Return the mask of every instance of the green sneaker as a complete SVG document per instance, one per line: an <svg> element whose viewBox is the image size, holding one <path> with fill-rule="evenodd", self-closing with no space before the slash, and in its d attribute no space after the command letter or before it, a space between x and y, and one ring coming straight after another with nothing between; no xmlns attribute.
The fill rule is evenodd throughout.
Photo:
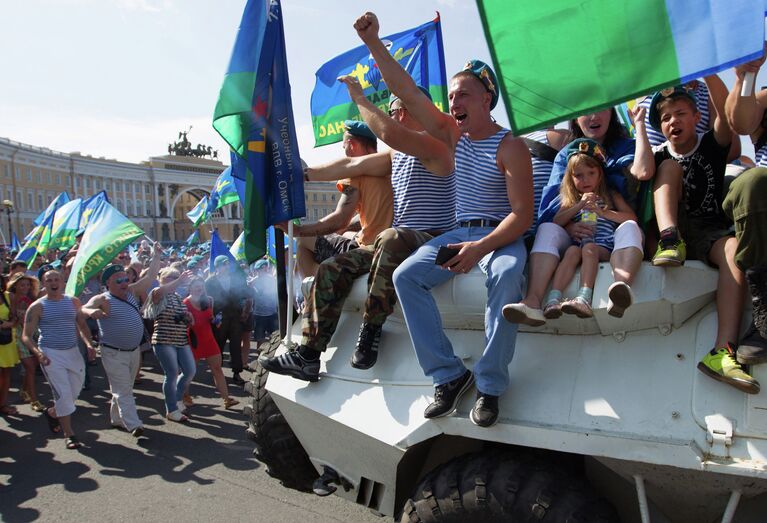
<svg viewBox="0 0 767 523"><path fill-rule="evenodd" d="M660 241L658 245L657 250L652 260L652 266L667 266L674 267L683 265L686 258L686 245L684 240L680 239L676 242L672 242Z"/></svg>
<svg viewBox="0 0 767 523"><path fill-rule="evenodd" d="M746 393L753 394L759 393L760 389L760 385L757 380L745 372L735 358L735 352L730 346L711 349L697 365L700 371L714 379L724 382Z"/></svg>

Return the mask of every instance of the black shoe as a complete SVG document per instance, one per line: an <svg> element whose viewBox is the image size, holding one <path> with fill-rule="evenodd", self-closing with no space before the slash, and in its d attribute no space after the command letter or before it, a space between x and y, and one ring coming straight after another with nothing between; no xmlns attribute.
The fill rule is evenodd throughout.
<svg viewBox="0 0 767 523"><path fill-rule="evenodd" d="M359 336L356 348L351 360L352 367L359 369L369 369L374 366L377 360L378 351L378 347L382 331L382 327L363 323L360 329Z"/></svg>
<svg viewBox="0 0 767 523"><path fill-rule="evenodd" d="M760 333L753 323L752 323L739 345L736 352L736 358L738 363L745 365L761 364L767 362L767 340Z"/></svg>
<svg viewBox="0 0 767 523"><path fill-rule="evenodd" d="M234 374L233 372L232 382L235 384L239 385L243 385L245 384L245 380L241 377L239 372L235 372Z"/></svg>
<svg viewBox="0 0 767 523"><path fill-rule="evenodd" d="M462 396L474 383L474 376L468 369L462 376L450 382L435 387L434 401L425 409L424 417L428 419L446 416L452 413L456 408L459 401Z"/></svg>
<svg viewBox="0 0 767 523"><path fill-rule="evenodd" d="M318 381L320 364L319 359L315 360L308 360L303 357L296 351L291 351L272 358L260 357L259 362L263 368L270 372L278 374L291 376L297 379L305 381L314 382Z"/></svg>
<svg viewBox="0 0 767 523"><path fill-rule="evenodd" d="M131 433L133 437L138 439L138 438L142 437L144 433L144 429L143 426L138 426L140 427L135 428Z"/></svg>
<svg viewBox="0 0 767 523"><path fill-rule="evenodd" d="M497 423L499 411L498 402L499 397L478 392L477 395L477 399L474 407L470 413L470 420L476 425L482 427L489 427Z"/></svg>

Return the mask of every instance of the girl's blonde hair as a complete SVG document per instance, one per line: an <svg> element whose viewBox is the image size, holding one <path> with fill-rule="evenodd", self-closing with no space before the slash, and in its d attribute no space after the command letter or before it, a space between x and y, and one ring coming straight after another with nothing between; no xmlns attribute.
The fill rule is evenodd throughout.
<svg viewBox="0 0 767 523"><path fill-rule="evenodd" d="M604 203L606 209L612 209L612 200L607 185L603 165L596 159L586 154L574 154L568 161L564 176L560 188L560 204L562 208L568 208L576 204L581 200L582 194L576 189L574 181L574 172L576 168L584 165L589 167L598 168L600 173L600 179L598 187L594 192L601 198Z"/></svg>

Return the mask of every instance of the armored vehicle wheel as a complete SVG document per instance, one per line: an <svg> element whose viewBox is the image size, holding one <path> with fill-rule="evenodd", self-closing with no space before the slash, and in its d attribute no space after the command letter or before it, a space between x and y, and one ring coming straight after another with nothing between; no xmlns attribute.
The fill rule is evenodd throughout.
<svg viewBox="0 0 767 523"><path fill-rule="evenodd" d="M318 474L312 465L306 452L265 388L269 373L258 364L250 382L246 384L246 391L252 396L251 405L245 407L244 412L248 418L248 435L257 444L253 455L267 466L267 473L271 476L277 478L285 487L307 492L311 491L313 481L317 478ZM278 332L274 332L268 341L261 344L261 355L272 356L280 345L281 340Z"/></svg>
<svg viewBox="0 0 767 523"><path fill-rule="evenodd" d="M507 522L538 521L570 523L617 522L619 518L614 508L606 501L598 497L582 474L554 463L551 459L533 452L514 450L496 449L460 456L430 472L415 490L414 496L405 503L401 519L401 523L436 523L480 521L485 522Z"/></svg>

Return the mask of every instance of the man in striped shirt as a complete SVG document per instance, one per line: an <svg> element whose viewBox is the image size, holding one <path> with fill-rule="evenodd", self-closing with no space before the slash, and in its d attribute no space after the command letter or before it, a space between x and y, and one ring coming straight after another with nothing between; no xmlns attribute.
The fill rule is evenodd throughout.
<svg viewBox="0 0 767 523"><path fill-rule="evenodd" d="M82 309L83 313L98 323L102 363L109 382L112 396L110 404L110 417L112 426L126 428L136 439L145 432L137 413L133 389L134 379L138 371L141 359L139 347L145 332L143 320L139 311L139 300L135 297L148 290L149 285L155 280L161 265L162 247L158 241L154 246L154 254L146 274L143 278L131 284L123 266L117 263L108 266L103 270L101 280L107 291L92 297Z"/></svg>
<svg viewBox="0 0 767 523"><path fill-rule="evenodd" d="M394 201L394 226L378 235L373 246L358 248L337 256L320 266L303 320L303 337L299 350L260 361L267 370L309 381L318 380L320 353L325 350L336 328L344 302L356 278L369 272L368 293L357 345L351 361L352 366L359 369L369 369L377 362L378 346L385 320L393 311L397 299L392 279L394 269L418 247L432 238L455 227L453 163L446 145L424 132L423 128L411 115L402 101L394 97L390 100L388 116L366 98L359 83L353 77L345 77L340 80L345 83L365 122L393 150L386 152L340 160L306 172L309 180L330 180L363 176L390 177Z"/></svg>
<svg viewBox="0 0 767 523"><path fill-rule="evenodd" d="M394 273L394 283L420 365L435 384L435 398L423 414L428 418L446 416L454 411L460 398L477 379L477 399L469 416L477 426L489 426L497 422L499 397L509 385L508 367L513 355L517 327L499 320L503 305L514 297L520 298L526 253L522 237L533 221L533 186L531 158L525 143L497 124L489 113L498 101L498 85L494 73L484 63L473 60L451 79L449 91L450 114L443 113L419 90L410 76L393 58L379 36L379 25L375 14L367 13L354 22L355 29L370 51L390 90L401 98L411 113L427 132L446 145L448 161L455 161L457 229L430 240L399 266ZM473 373L465 368L444 332L437 307L430 290L457 275L469 272L477 264L487 275L486 348L474 366ZM455 254L439 266L435 264L439 250L445 245Z"/></svg>

